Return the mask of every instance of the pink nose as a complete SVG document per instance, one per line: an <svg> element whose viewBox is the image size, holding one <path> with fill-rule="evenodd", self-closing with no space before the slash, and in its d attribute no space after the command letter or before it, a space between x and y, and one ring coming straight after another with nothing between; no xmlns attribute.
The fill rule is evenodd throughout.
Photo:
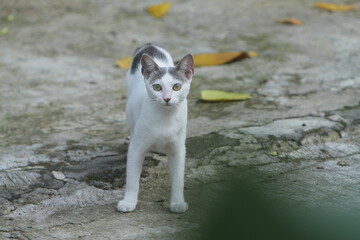
<svg viewBox="0 0 360 240"><path fill-rule="evenodd" d="M164 98L164 100L167 104L171 99L171 98L166 97L168 98Z"/></svg>

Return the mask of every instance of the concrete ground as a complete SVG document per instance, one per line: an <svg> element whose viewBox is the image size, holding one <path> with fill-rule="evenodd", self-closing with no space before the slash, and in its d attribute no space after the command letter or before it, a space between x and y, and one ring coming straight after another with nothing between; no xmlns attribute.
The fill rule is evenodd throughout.
<svg viewBox="0 0 360 240"><path fill-rule="evenodd" d="M181 238L198 239L210 205L232 209L234 201L227 204L221 199L226 183L250 178L267 198L289 205L293 209L319 209L352 212L359 210L360 198L360 11L332 13L314 8L315 1L295 0L272 0L174 1L169 13L163 19L155 19L145 12L146 5L157 2L107 0L102 2L91 0L57 1L42 0L32 1L6 1L0 1L0 29L8 28L8 32L0 36L0 239L170 239ZM147 157L141 182L140 202L135 213L122 214L116 211L116 203L123 195L128 130L125 120L126 93L123 84L126 71L114 66L117 59L131 55L136 47L147 42L156 42L165 47L177 59L188 53L200 53L224 51L257 51L258 57L227 65L196 68L190 96L187 150L186 185L185 194L190 207L185 214L172 214L168 209L169 184L166 158L153 153ZM203 88L248 93L252 95L252 100L226 103L207 103L199 101L199 93ZM304 25L294 26L277 24L276 19L293 17L303 20ZM245 189L239 196L247 195Z"/></svg>

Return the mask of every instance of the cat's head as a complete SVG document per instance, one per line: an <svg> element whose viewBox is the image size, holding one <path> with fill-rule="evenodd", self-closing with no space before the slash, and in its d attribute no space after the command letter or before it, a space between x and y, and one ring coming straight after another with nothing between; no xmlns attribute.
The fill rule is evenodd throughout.
<svg viewBox="0 0 360 240"><path fill-rule="evenodd" d="M141 65L142 67L141 72L144 77L146 88L149 96L151 100L155 103L168 108L173 107L182 102L186 98L188 94L190 89L190 85L194 71L194 61L192 55L189 54L182 58L182 60L174 67L160 67L148 54L143 54L141 61Z"/></svg>

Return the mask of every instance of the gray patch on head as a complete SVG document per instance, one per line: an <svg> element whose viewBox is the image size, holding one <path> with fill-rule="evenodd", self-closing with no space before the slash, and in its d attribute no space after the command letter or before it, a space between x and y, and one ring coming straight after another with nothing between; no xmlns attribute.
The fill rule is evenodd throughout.
<svg viewBox="0 0 360 240"><path fill-rule="evenodd" d="M184 74L175 67L169 67L168 70L169 74L174 78L182 82L185 82L186 80L186 78Z"/></svg>
<svg viewBox="0 0 360 240"><path fill-rule="evenodd" d="M149 78L147 80L151 83L153 83L155 80L160 79L164 76L166 72L166 68L163 68L159 67L159 70L151 73L149 76Z"/></svg>
<svg viewBox="0 0 360 240"><path fill-rule="evenodd" d="M167 60L167 58L165 54L156 47L157 45L153 43L148 43L143 46L138 48L135 50L133 60L131 66L131 73L134 74L138 68L139 64L140 66L140 61L143 54L148 54L150 57L159 59L163 60Z"/></svg>

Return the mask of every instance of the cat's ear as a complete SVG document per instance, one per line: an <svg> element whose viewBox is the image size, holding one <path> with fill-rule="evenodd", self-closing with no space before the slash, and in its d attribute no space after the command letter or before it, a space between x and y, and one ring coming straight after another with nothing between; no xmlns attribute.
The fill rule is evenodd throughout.
<svg viewBox="0 0 360 240"><path fill-rule="evenodd" d="M158 66L154 60L147 54L143 54L141 58L141 63L142 67L141 72L145 79L147 79L152 72L159 70L158 67Z"/></svg>
<svg viewBox="0 0 360 240"><path fill-rule="evenodd" d="M177 65L176 68L179 71L183 71L187 80L190 80L192 77L194 73L194 63L193 56L190 54L188 54L182 58Z"/></svg>

